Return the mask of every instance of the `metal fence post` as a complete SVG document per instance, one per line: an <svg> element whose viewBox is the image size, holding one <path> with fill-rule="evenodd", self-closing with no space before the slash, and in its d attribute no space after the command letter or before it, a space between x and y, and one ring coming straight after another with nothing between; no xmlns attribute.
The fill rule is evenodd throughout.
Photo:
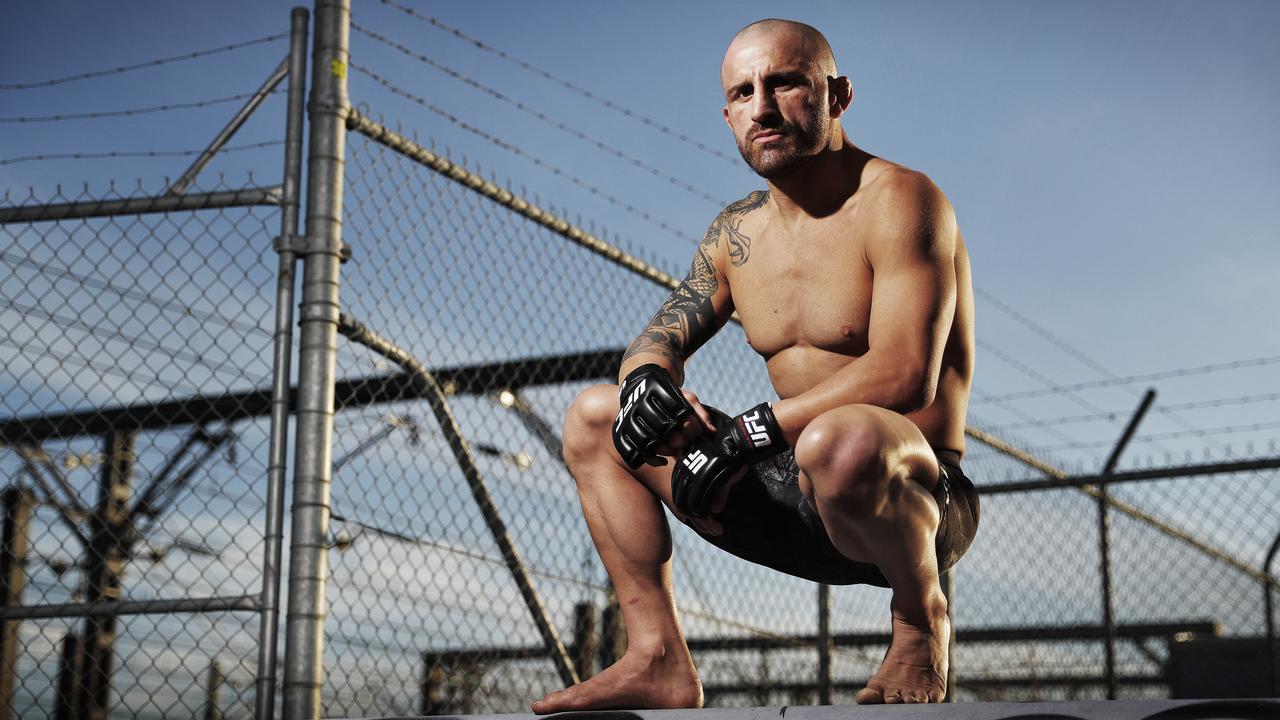
<svg viewBox="0 0 1280 720"><path fill-rule="evenodd" d="M306 51L309 10L296 6L291 13L291 32L288 65L288 93L286 117L286 136L281 205L281 219L276 297L274 356L264 534L262 604L259 634L259 650L255 700L255 719L270 720L274 715L280 582L283 530L284 491L289 427L293 311L296 259L292 240L298 233L299 206L305 102Z"/></svg>
<svg viewBox="0 0 1280 720"><path fill-rule="evenodd" d="M1148 389L1106 462L1098 488L1099 534L1103 613L1103 622L1105 634L1105 679L1107 699L1114 700L1117 694L1117 680L1115 670L1115 646L1116 632L1113 611L1108 514L1109 498L1107 487L1107 479L1113 472L1123 452L1156 396L1154 389Z"/></svg>
<svg viewBox="0 0 1280 720"><path fill-rule="evenodd" d="M347 92L348 43L350 14L349 0L316 0L315 13L308 164L306 244L300 303L300 342L294 478L283 701L283 715L288 720L318 717L320 710L329 521L336 340L339 311L339 269L342 251L341 228Z"/></svg>
<svg viewBox="0 0 1280 720"><path fill-rule="evenodd" d="M818 651L817 704L822 705L830 705L832 701L832 678L831 657L833 648L830 624L831 608L830 585L823 583L818 584L817 605L818 619Z"/></svg>
<svg viewBox="0 0 1280 720"><path fill-rule="evenodd" d="M0 600L5 608L22 606L22 596L26 581L26 566L29 543L29 527L35 504L34 494L20 486L9 486L0 496ZM13 715L13 704L19 642L20 619L0 621L0 720L9 720Z"/></svg>
<svg viewBox="0 0 1280 720"><path fill-rule="evenodd" d="M1280 695L1280 662L1277 662L1277 655L1280 650L1280 646L1277 642L1274 619L1274 607L1272 593L1275 582L1271 573L1271 566L1275 558L1280 551L1280 534L1277 534L1262 565L1262 570L1265 576L1263 581L1266 636L1267 644L1268 676L1271 683L1271 692L1273 696Z"/></svg>
<svg viewBox="0 0 1280 720"><path fill-rule="evenodd" d="M121 584L125 564L130 553L132 538L127 537L128 502L136 458L135 451L136 432L131 430L109 432L104 441L104 461L99 483L99 497L97 507L90 521L92 531L89 544L85 549L86 600L90 603L119 601L122 595ZM87 615L80 653L82 675L77 706L84 717L95 719L106 717L110 696L118 615Z"/></svg>

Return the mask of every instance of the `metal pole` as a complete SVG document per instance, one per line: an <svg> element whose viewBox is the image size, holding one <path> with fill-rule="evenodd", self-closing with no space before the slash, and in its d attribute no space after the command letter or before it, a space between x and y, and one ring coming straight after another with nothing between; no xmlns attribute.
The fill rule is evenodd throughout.
<svg viewBox="0 0 1280 720"><path fill-rule="evenodd" d="M831 669L832 643L830 623L831 606L830 585L821 582L818 586L818 654L817 701L819 705L830 705L832 701L832 673Z"/></svg>
<svg viewBox="0 0 1280 720"><path fill-rule="evenodd" d="M1280 696L1280 662L1277 662L1278 647L1275 634L1274 611L1272 593L1275 582L1270 571L1271 564L1276 556L1280 551L1280 534L1278 534L1270 548L1263 564L1262 569L1267 576L1263 582L1264 594L1264 607L1266 618L1266 629L1267 647L1272 696Z"/></svg>
<svg viewBox="0 0 1280 720"><path fill-rule="evenodd" d="M34 495L24 487L10 486L4 490L2 498L3 515L0 533L0 601L5 609L21 606L26 578L25 568L27 560L29 523L35 503ZM14 688L17 668L18 635L21 621L14 619L0 622L0 720L9 720L13 715Z"/></svg>
<svg viewBox="0 0 1280 720"><path fill-rule="evenodd" d="M1104 467L1097 495L1103 612L1103 625L1105 629L1105 674L1107 699L1116 700L1117 688L1115 669L1115 647L1116 631L1113 614L1113 604L1110 565L1107 478L1114 470L1123 452L1156 396L1154 389L1148 389L1112 451Z"/></svg>
<svg viewBox="0 0 1280 720"><path fill-rule="evenodd" d="M438 382L419 361L402 348L391 343L352 318L340 314L339 331L353 341L369 348L398 364L413 375L417 383L426 391L425 396L489 530L543 638L546 649L565 685L578 684L579 678L567 651L538 594L477 467L471 450Z"/></svg>
<svg viewBox="0 0 1280 720"><path fill-rule="evenodd" d="M289 241L279 245L272 391L266 497L258 666L255 699L255 720L272 720L275 711L276 667L278 652L278 624L282 553L285 473L287 464L292 347L292 334L296 255ZM309 10L296 6L291 12L291 23L284 165L281 207L281 238L292 238L298 234L303 135L305 120L306 53Z"/></svg>
<svg viewBox="0 0 1280 720"><path fill-rule="evenodd" d="M131 430L110 432L105 439L105 462L100 476L98 506L91 518L90 544L86 549L86 598L89 604L119 602L122 593L121 585L125 564L130 554L131 540L128 536L128 502L136 457L134 452L136 433ZM83 674L79 691L78 709L85 717L95 720L106 717L109 702L115 640L117 635L118 615L88 615L85 625L80 664Z"/></svg>
<svg viewBox="0 0 1280 720"><path fill-rule="evenodd" d="M181 194L194 180L199 173L226 144L245 123L286 75L289 69L290 59L287 55L274 70L264 83L220 132L206 149L183 174L183 175L168 188L167 194L174 195Z"/></svg>
<svg viewBox="0 0 1280 720"><path fill-rule="evenodd" d="M237 207L275 206L280 204L280 187L270 186L202 193L132 198L113 200L97 200L51 205L31 205L0 208L0 225L127 215L156 214L184 210L195 210Z"/></svg>
<svg viewBox="0 0 1280 720"><path fill-rule="evenodd" d="M307 246L303 269L300 310L300 341L294 476L283 699L283 715L286 720L315 719L320 713L329 519L336 341L339 308L339 273L342 245L341 233L345 139L344 116L348 109L347 76L350 9L349 0L316 0L315 8L307 187Z"/></svg>

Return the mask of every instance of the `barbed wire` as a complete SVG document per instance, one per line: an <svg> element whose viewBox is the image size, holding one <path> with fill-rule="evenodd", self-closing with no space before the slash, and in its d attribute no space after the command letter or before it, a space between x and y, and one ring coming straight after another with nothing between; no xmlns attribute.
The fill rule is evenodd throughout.
<svg viewBox="0 0 1280 720"><path fill-rule="evenodd" d="M1123 410L1107 411L1092 414L1078 415L1070 415L1024 422L990 426L984 426L984 430L993 433L1030 427L1041 427L1054 425L1092 422L1124 416L1133 412L1131 407ZM1177 411L1220 407L1234 405L1280 400L1280 393L1261 394L1197 401L1158 406L1166 410Z"/></svg>
<svg viewBox="0 0 1280 720"><path fill-rule="evenodd" d="M143 389L158 388L171 392L176 389L186 390L193 395L199 395L202 391L196 386L164 379L157 376L145 375L113 365L96 362L90 359L78 357L69 352L57 350L51 346L33 342L29 339L20 344L0 338L0 346L7 347L24 356L37 360L45 359L58 361L59 366L69 364L115 376L140 385Z"/></svg>
<svg viewBox="0 0 1280 720"><path fill-rule="evenodd" d="M1267 430L1280 428L1280 422L1267 422L1261 423L1224 426L1214 428L1178 431L1147 435L1140 435L1133 438L1133 442L1149 442L1157 440L1174 439L1189 437L1195 437ZM1092 448L1110 446L1116 444L1114 439L1082 442L1052 446L1040 446L1032 449L1033 452L1044 452L1056 450Z"/></svg>
<svg viewBox="0 0 1280 720"><path fill-rule="evenodd" d="M193 59L214 54L228 52L259 44L271 42L289 37L288 31L273 35L223 46L139 63L48 80L23 83L0 84L0 90L21 90L52 86L87 79L129 72L140 69Z"/></svg>
<svg viewBox="0 0 1280 720"><path fill-rule="evenodd" d="M739 159L715 149L687 135L660 122L600 96L586 89L522 60L512 57L507 53L442 22L436 18L422 13L389 0L382 0L383 3L411 16L428 23L486 52L493 54L526 70L576 93L655 130L678 140L714 157L738 166Z"/></svg>
<svg viewBox="0 0 1280 720"><path fill-rule="evenodd" d="M1027 328L1070 356L1106 378L1115 379L1117 375L1083 352L1029 317L981 288L974 287L974 293ZM1171 407L1156 407L1157 412L1187 430L1198 429L1195 425L1176 413ZM1126 384L1124 389L1134 395L1141 395L1141 391Z"/></svg>
<svg viewBox="0 0 1280 720"><path fill-rule="evenodd" d="M581 140L644 171L718 207L727 205L728 201L718 199L694 186L656 167L582 131L572 127L465 75L380 34L365 28L352 21L351 28L403 54L438 70L486 94Z"/></svg>
<svg viewBox="0 0 1280 720"><path fill-rule="evenodd" d="M349 63L350 69L364 75L377 82L389 91L418 104L464 130L475 135L564 179L630 214L640 218L672 234L677 238L689 242L695 242L693 238L642 210L606 192L563 169L526 152L522 149L475 127L424 99L396 85L375 72L355 63Z"/></svg>
<svg viewBox="0 0 1280 720"><path fill-rule="evenodd" d="M98 279L86 274L76 272L67 267L60 267L4 251L0 251L0 261L8 264L12 267L20 266L29 268L47 277L71 280L81 286L115 293L121 297L149 305L163 311L167 310L181 317L216 322L229 328L270 338L272 333L266 328L182 303L176 300L166 300L140 290L118 287L110 282Z"/></svg>
<svg viewBox="0 0 1280 720"><path fill-rule="evenodd" d="M160 352L172 359L181 359L206 369L212 373L222 375L232 382L247 379L241 366L229 362L213 363L203 355L167 346L162 343L135 336L130 336L120 332L91 324L76 318L67 317L41 308L10 300L0 301L0 308L9 308L29 317L36 317L53 324L63 330L73 330L127 345L132 349L138 348Z"/></svg>
<svg viewBox="0 0 1280 720"><path fill-rule="evenodd" d="M975 393L972 400L986 402L1021 399L1066 393L1079 390L1106 387L1129 383L1182 377L1199 374L1205 374L1227 370L1261 366L1280 363L1280 355L1245 360L1211 364L1102 380L1085 382L1068 385L1060 385L1038 390L1029 390L998 394Z"/></svg>
<svg viewBox="0 0 1280 720"><path fill-rule="evenodd" d="M71 153L34 155L0 159L0 166L36 161L76 159L137 158L180 157L194 156L204 153L207 148L200 149L169 151L115 151L99 153ZM219 153L243 151L283 145L285 141L277 140L234 146L227 146L220 149Z"/></svg>
<svg viewBox="0 0 1280 720"><path fill-rule="evenodd" d="M0 117L0 123L32 123L131 116L178 110L201 108L243 100L254 96L258 93L250 92L224 97L184 103L177 103L123 110L80 113L60 115ZM285 90L275 89L266 94L280 94Z"/></svg>

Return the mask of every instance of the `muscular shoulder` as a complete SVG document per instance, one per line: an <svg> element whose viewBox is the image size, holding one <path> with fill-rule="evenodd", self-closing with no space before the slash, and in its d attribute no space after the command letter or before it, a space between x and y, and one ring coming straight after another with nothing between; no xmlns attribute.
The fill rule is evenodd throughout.
<svg viewBox="0 0 1280 720"><path fill-rule="evenodd" d="M701 250L706 253L715 265L722 270L724 262L740 265L745 262L750 252L750 235L744 231L744 223L753 213L757 214L768 202L770 193L766 190L758 190L752 192L745 197L726 206L709 226L700 244Z"/></svg>
<svg viewBox="0 0 1280 720"><path fill-rule="evenodd" d="M863 200L859 211L861 233L867 240L868 253L874 261L874 254L889 252L920 252L949 255L954 253L957 233L953 208L944 193L924 173L901 166L893 165L878 175L866 189L867 195Z"/></svg>

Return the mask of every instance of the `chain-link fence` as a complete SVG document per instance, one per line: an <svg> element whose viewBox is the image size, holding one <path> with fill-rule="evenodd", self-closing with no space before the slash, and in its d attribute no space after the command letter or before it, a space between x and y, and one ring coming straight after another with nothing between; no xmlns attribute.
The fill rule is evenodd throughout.
<svg viewBox="0 0 1280 720"><path fill-rule="evenodd" d="M568 223L569 212L534 205L349 109L344 90L346 3L324 3L318 23L309 216L327 224L299 238L287 219L298 189L296 164L281 188L214 187L8 198L0 226L3 410L4 531L0 559L5 618L0 639L0 703L10 716L270 717L279 686L288 717L514 712L573 678L597 673L625 649L625 631L561 458L560 429L567 408L584 387L615 380L620 355L684 269ZM1267 556L1280 497L1274 448L1197 461L1121 464L1105 477L1048 448L1028 455L1032 443L972 418L965 468L983 493L982 525L972 549L950 578L958 646L954 661L959 701L1229 694L1265 667ZM876 669L889 641L888 590L864 586L825 588L728 556L672 520L679 612L712 706L847 702ZM762 363L732 322L691 360L686 380L705 402L732 413L774 396ZM340 279L315 270L303 282L339 290L341 316L323 294L302 295L303 338L294 349L279 313L292 307L292 254L334 264L350 248ZM269 417L291 397L298 427L292 523L284 529L269 478L283 478L283 450ZM286 672L276 677L274 579L281 574L278 543L293 537ZM1159 440L1134 440L1159 455ZM289 357L305 356L291 379Z"/></svg>
<svg viewBox="0 0 1280 720"><path fill-rule="evenodd" d="M481 452L483 471L554 622L570 636L569 651L588 672L610 657L608 585L577 504L574 482L540 429L558 430L568 405L589 382L612 382L617 365L598 366L598 350L621 353L668 290L637 272L634 253L610 259L576 242L574 227L525 208L521 199L358 114L348 148L346 236L356 250L343 279L343 308L436 369L472 369L486 380L456 387L450 401L467 436ZM429 711L512 712L561 682L453 459L423 404L389 402L342 411L336 443L355 459L335 478L334 507L341 556L334 560L334 615L353 619L328 626L328 673L334 714ZM1100 577L1099 502L1095 486L1027 488L1007 480L1045 477L1084 486L1085 481L974 429L965 465L985 492L982 532L954 576L959 700L1107 697L1106 638ZM1118 474L1108 492L1115 697L1167 697L1217 638L1263 635L1261 555L1271 538L1275 469L1233 468L1231 462L1190 467L1158 482ZM676 549L675 579L682 618L713 705L815 702L819 692L818 587L727 556L672 520ZM887 643L889 592L872 586L831 589L832 682L835 702L846 702L877 667ZM734 411L773 396L762 364L732 323L690 363L687 382L708 403ZM387 360L358 346L339 348L340 376L362 377L387 367Z"/></svg>
<svg viewBox="0 0 1280 720"><path fill-rule="evenodd" d="M221 184L206 191L188 190L186 203L203 200L208 209L164 210L164 187L19 199L21 204L46 219L0 225L0 301L3 318L3 450L0 467L6 478L4 542L6 609L35 611L6 620L8 706L12 717L78 716L109 707L115 717L156 717L198 713L214 695L222 708L252 707L259 621L248 601L261 590L266 424L263 390L271 385L275 274L270 263L279 189L238 189ZM132 612L117 613L107 606L133 604Z"/></svg>

